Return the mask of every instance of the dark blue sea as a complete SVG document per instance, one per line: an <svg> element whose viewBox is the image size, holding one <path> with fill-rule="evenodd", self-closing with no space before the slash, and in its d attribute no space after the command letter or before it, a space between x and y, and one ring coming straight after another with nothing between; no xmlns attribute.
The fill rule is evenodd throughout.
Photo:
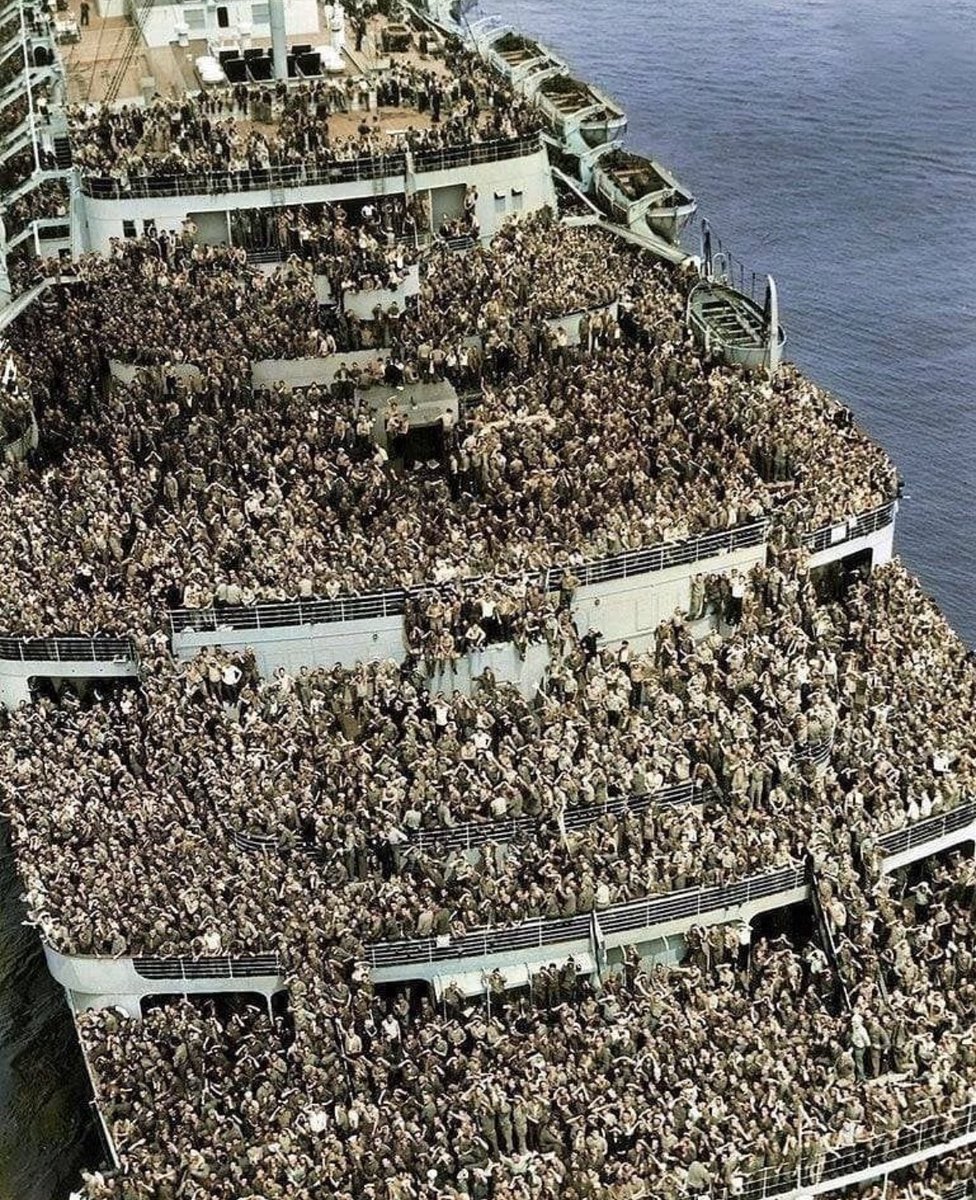
<svg viewBox="0 0 976 1200"><path fill-rule="evenodd" d="M630 115L629 145L664 162L692 187L717 234L751 272L772 272L778 281L790 355L819 382L844 398L897 461L907 485L898 524L897 547L969 642L976 645L976 614L970 590L976 570L976 453L976 302L976 10L970 0L619 0L567 5L540 0L500 0L486 9L552 45L584 76L614 94ZM16 881L6 856L0 867L0 1200L47 1200L65 1196L71 1175L87 1153L78 1069L64 1007L47 979L33 936L21 928Z"/></svg>
<svg viewBox="0 0 976 1200"><path fill-rule="evenodd" d="M699 0L602 0L566 6L543 0L494 0L469 15L493 14L547 43L584 76L614 95L629 114L629 144L673 169L695 193L715 232L751 272L771 272L778 282L789 355L816 380L844 399L896 460L907 486L897 526L897 548L969 642L976 645L976 613L971 590L976 572L976 167L976 11L970 0Z"/></svg>

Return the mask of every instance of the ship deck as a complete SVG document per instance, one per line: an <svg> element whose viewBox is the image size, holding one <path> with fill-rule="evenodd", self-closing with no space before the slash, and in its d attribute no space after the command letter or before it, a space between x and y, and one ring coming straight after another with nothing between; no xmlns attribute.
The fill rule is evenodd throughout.
<svg viewBox="0 0 976 1200"><path fill-rule="evenodd" d="M78 41L60 45L60 50L65 69L68 99L71 104L97 103L104 101L119 70L124 68L116 98L121 101L138 99L141 95L141 81L151 76L160 95L174 97L200 89L193 62L196 57L207 52L206 41L191 41L186 48L175 45L158 48L147 47L125 18L99 18L93 4L89 27L80 28ZM132 48L133 35L137 44Z"/></svg>
<svg viewBox="0 0 976 1200"><path fill-rule="evenodd" d="M142 96L143 80L151 78L158 95L172 99L201 89L194 60L212 52L206 38L190 39L186 46L149 47L127 19L119 17L101 18L92 3L89 26L80 27L80 0L70 0L67 16L73 17L79 26L77 40L63 42L58 48L65 68L68 101L73 105L104 102L120 69L123 75L116 89L115 102L138 101ZM388 67L392 59L380 51L382 31L386 22L379 16L369 22L367 37L361 50L355 51L355 32L347 21L345 72L332 74L326 78L356 77ZM447 80L451 75L442 61L429 54L423 54L415 47L394 56L396 65L432 71ZM327 43L329 34L322 28L289 35L289 42ZM270 49L271 38L251 37L248 44L255 48ZM424 127L426 120L413 120L414 127ZM338 127L336 133L355 132L355 123L349 131ZM381 122L387 120L387 114L380 112Z"/></svg>

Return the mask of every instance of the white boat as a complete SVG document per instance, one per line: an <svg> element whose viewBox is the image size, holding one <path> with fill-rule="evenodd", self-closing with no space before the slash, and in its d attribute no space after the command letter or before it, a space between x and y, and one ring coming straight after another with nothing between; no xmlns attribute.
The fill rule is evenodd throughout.
<svg viewBox="0 0 976 1200"><path fill-rule="evenodd" d="M593 167L593 188L596 196L609 210L611 218L638 232L645 226L667 240L677 244L682 229L698 208L695 199L668 170L655 161L614 147L600 157Z"/></svg>

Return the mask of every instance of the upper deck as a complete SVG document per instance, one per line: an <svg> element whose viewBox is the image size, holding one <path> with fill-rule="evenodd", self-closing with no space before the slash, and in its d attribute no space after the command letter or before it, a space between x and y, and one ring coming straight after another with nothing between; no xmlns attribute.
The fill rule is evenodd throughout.
<svg viewBox="0 0 976 1200"><path fill-rule="evenodd" d="M191 217L205 242L226 242L233 213L243 210L419 194L423 233L460 218L465 187L479 192L473 214L479 231L490 234L509 211L529 211L556 203L545 151L538 137L544 117L472 51L418 19L395 23L376 16L361 31L343 16L322 18L314 5L286 5L286 29L279 41L241 23L197 32L190 9L157 4L139 12L137 22L92 12L89 25L70 30L53 48L63 67L66 106L60 118L66 159L79 181L71 249L107 252L113 238L133 237L149 227L176 231Z"/></svg>

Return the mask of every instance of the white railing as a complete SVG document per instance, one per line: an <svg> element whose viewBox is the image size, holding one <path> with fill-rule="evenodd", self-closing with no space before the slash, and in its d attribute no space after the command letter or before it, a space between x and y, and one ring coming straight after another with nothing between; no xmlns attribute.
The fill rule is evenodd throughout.
<svg viewBox="0 0 976 1200"><path fill-rule="evenodd" d="M407 596L427 593L439 586L445 589L477 584L481 576L440 585L429 584L413 588L351 595L329 600L317 599L260 603L250 606L238 606L173 609L168 614L171 634L187 631L213 632L219 629L251 630L275 627L377 618L403 614ZM631 578L681 565L688 565L740 549L763 545L769 522L758 520L730 528L578 564L554 566L530 575L530 579L550 590L558 590L565 576L572 573L581 586Z"/></svg>
<svg viewBox="0 0 976 1200"><path fill-rule="evenodd" d="M192 172L177 172L125 177L101 176L88 172L80 176L81 193L93 200L151 199L161 197L226 194L374 182L386 179L401 180L407 176L407 154L401 151L347 160L272 164L266 167L232 171L218 167ZM413 170L418 174L507 160L532 154L542 148L539 134L526 137L467 143L459 146L417 151L413 155Z"/></svg>
<svg viewBox="0 0 976 1200"><path fill-rule="evenodd" d="M406 173L406 158L403 152L345 160L335 160L323 164L305 163L271 165L267 167L234 171L216 169L203 171L128 177L124 179L82 173L80 183L81 193L93 200L149 199L158 197L208 195L372 182L390 177L400 178Z"/></svg>
<svg viewBox="0 0 976 1200"><path fill-rule="evenodd" d="M8 636L0 636L0 660L28 662L70 663L90 662L135 663L137 658L133 642L127 638L97 637L75 637L23 638Z"/></svg>
<svg viewBox="0 0 976 1200"><path fill-rule="evenodd" d="M852 1181L865 1180L885 1174L901 1165L937 1156L976 1141L976 1102L944 1114L928 1117L904 1127L896 1132L867 1139L854 1146L833 1150L786 1167L772 1167L744 1178L741 1188L737 1186L721 1192L722 1200L765 1200L769 1197L789 1195L809 1195L837 1190Z"/></svg>
<svg viewBox="0 0 976 1200"><path fill-rule="evenodd" d="M275 977L281 974L281 961L276 952L242 956L174 957L137 957L132 960L136 973L146 979L157 981L195 981L211 979L245 979L257 977Z"/></svg>
<svg viewBox="0 0 976 1200"><path fill-rule="evenodd" d="M823 526L803 536L803 544L814 553L875 532L892 524L897 508L897 502L893 500L864 513L856 515L836 524Z"/></svg>
<svg viewBox="0 0 976 1200"><path fill-rule="evenodd" d="M132 640L125 638L76 637L26 638L0 636L0 659L9 661L75 663L82 662L135 662L136 654Z"/></svg>
<svg viewBox="0 0 976 1200"><path fill-rule="evenodd" d="M799 746L793 752L794 761L799 765L810 763L819 768L827 766L830 761L834 740L832 735L831 737Z"/></svg>
<svg viewBox="0 0 976 1200"><path fill-rule="evenodd" d="M365 960L373 968L406 967L507 954L520 951L553 947L589 937L592 913L588 912L570 918L538 918L507 927L477 929L453 939L445 936L376 943L365 947ZM596 911L603 934L645 930L692 917L701 917L748 904L755 900L789 893L806 885L806 869L802 866L788 866L728 885L687 889L612 906Z"/></svg>
<svg viewBox="0 0 976 1200"><path fill-rule="evenodd" d="M600 803L569 808L557 817L517 816L407 831L404 848L435 849L441 852L476 849L489 843L502 844L522 840L539 839L545 827L560 821L565 831L580 832L607 815L621 816L639 814L652 807L675 806L718 798L719 793L692 780L649 792L634 794L617 794ZM240 849L252 852L289 849L293 846L312 854L324 854L327 848L306 841L290 842L276 835L229 829L230 837Z"/></svg>
<svg viewBox="0 0 976 1200"><path fill-rule="evenodd" d="M923 819L903 828L880 836L874 840L874 845L887 858L930 843L937 843L950 834L966 830L976 822L976 801L970 800L944 813Z"/></svg>

